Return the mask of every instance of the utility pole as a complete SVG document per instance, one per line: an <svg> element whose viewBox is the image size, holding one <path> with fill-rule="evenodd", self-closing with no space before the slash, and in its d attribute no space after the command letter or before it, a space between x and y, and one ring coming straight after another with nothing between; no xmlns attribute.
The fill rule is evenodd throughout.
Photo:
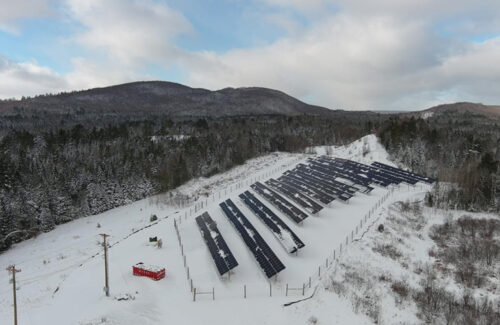
<svg viewBox="0 0 500 325"><path fill-rule="evenodd" d="M108 264L107 251L107 247L106 238L110 236L107 234L101 234L99 235L103 237L103 245L102 243L104 250L105 270L105 285L104 289L107 297L108 295L109 297L109 289L108 270Z"/></svg>
<svg viewBox="0 0 500 325"><path fill-rule="evenodd" d="M7 268L7 272L8 270L10 274L11 272L13 276L12 283L13 281L13 292L14 312L14 325L17 325L17 307L16 288L16 280L15 276L17 272L21 272L21 270L15 268L15 265L12 265Z"/></svg>

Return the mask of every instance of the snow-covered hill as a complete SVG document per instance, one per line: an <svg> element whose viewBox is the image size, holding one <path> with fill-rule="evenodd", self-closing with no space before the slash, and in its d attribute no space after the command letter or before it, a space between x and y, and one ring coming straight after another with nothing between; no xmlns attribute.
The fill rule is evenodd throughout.
<svg viewBox="0 0 500 325"><path fill-rule="evenodd" d="M339 246L344 243L356 228L359 235L370 226L370 222L360 224L370 211L370 217L381 212L392 202L417 195L423 196L429 187L419 184L415 187L402 186L394 191L378 187L368 195L357 194L346 204L335 201L315 216L309 216L302 225L286 222L306 245L297 256L288 254L262 223L242 204L237 195L247 189L255 181L279 176L282 172L307 159L310 155L277 153L249 161L226 173L192 181L172 193L150 198L97 215L77 220L60 226L55 230L19 244L0 256L0 265L4 267L14 264L23 271L17 275L19 324L302 324L315 321L310 315L325 320L324 324L371 323L370 318L355 313L349 301L336 296L325 301L322 290L305 303L282 307L286 303L309 296L337 264L333 257L339 258ZM276 280L268 281L240 238L220 209L218 203L230 197L248 218L286 267ZM194 220L202 211L208 211L240 264L228 280L219 277ZM344 147L315 148L318 154L328 154L365 163L376 161L391 164L375 136L370 135ZM0 290L0 324L8 324L12 318L12 292L7 271L0 274L3 285ZM132 275L132 266L138 262L166 267L166 278L157 282ZM110 234L109 264L111 297L104 296L104 266L99 233ZM210 295L199 296L194 303L184 261L173 224L175 219L178 225L189 274L198 292L215 290L215 302ZM199 197L196 205L178 208L182 194ZM163 248L159 249L150 244L148 239L155 236L163 239ZM305 297L299 289L285 296L287 283L290 288L300 288L305 284ZM134 298L127 300L113 299L126 295ZM157 215L159 220L154 222L149 221L152 214ZM243 298L244 285L248 296Z"/></svg>

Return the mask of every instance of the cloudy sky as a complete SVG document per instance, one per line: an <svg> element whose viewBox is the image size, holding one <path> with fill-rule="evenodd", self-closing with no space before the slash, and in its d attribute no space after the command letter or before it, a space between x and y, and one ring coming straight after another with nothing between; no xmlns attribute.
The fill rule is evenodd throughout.
<svg viewBox="0 0 500 325"><path fill-rule="evenodd" d="M469 101L500 105L500 0L246 0L0 0L0 98L6 98L96 87L137 80L166 80L215 90L226 87L261 86L282 90L307 102L333 108L391 110L420 109L443 102Z"/></svg>

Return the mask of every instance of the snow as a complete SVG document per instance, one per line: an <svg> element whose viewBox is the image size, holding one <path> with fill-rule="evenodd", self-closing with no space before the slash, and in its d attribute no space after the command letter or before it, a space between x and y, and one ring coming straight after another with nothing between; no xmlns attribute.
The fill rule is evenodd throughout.
<svg viewBox="0 0 500 325"><path fill-rule="evenodd" d="M434 114L434 112L425 112L421 114L421 118L423 119L427 119L433 116Z"/></svg>
<svg viewBox="0 0 500 325"><path fill-rule="evenodd" d="M276 153L252 160L223 174L193 180L175 191L173 195L197 197L196 206L181 207L167 194L149 198L99 214L61 225L52 231L16 245L0 256L0 266L14 264L23 271L17 275L19 316L19 324L163 324L169 322L176 324L305 324L318 318L321 324L369 324L371 319L354 312L350 303L341 297L320 289L312 299L284 308L283 304L304 298L297 290L285 297L285 286L300 287L312 278L312 286L306 290L306 297L311 295L317 282L318 267L324 275L325 259L331 257L333 253L370 210L388 193L388 189L377 187L368 195L358 193L346 204L335 201L315 215L308 218L300 225L291 222L275 207L262 199L271 210L283 219L306 245L297 255L289 255L274 235L238 198L239 193L249 189L256 197L262 198L248 187L254 181L277 177L298 163L305 163L310 155L300 154ZM219 207L219 203L229 198L232 200L269 245L286 267L275 280L268 281L237 232ZM195 223L195 217L205 211L210 214L239 264L231 273L230 279L220 277ZM345 146L315 149L318 155L328 151L334 156L368 164L377 161L394 166L374 135L370 135ZM131 268L138 261L145 261L154 265L162 265L168 270L166 278L159 282L149 281L133 276ZM0 292L0 325L12 322L12 293L7 272L1 272L0 279L4 284ZM110 292L112 297L134 296L129 300L116 300L104 296L104 269L100 233L109 233L109 251ZM190 276L198 291L215 290L215 301L210 297L201 295L194 303L175 229L172 225L176 219ZM393 200L425 192L428 187L420 184L416 187L404 186L377 209L382 209ZM163 248L150 247L147 238L157 236L163 240ZM149 221L150 214L156 214L160 219L153 223ZM286 231L282 231L283 241L289 241ZM247 289L247 299L243 299L243 286ZM268 297L270 284L272 288L272 297Z"/></svg>
<svg viewBox="0 0 500 325"><path fill-rule="evenodd" d="M148 265L141 262L140 262L135 265L136 269L137 268L148 271L155 272L155 273L164 270L164 268L162 267L157 266L153 265Z"/></svg>

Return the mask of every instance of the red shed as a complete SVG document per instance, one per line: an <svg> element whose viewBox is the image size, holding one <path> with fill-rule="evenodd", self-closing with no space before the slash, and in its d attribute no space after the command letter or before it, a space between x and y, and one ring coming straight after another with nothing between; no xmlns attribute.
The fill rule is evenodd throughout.
<svg viewBox="0 0 500 325"><path fill-rule="evenodd" d="M157 266L145 265L144 263L140 262L133 266L133 274L139 276L145 276L151 278L155 280L159 280L165 277L165 268L162 268Z"/></svg>

